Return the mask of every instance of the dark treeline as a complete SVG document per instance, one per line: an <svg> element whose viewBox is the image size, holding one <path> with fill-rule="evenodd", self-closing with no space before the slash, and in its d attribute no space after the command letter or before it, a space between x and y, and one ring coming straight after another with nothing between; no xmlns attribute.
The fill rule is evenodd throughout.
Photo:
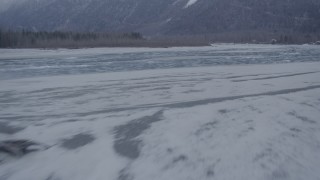
<svg viewBox="0 0 320 180"><path fill-rule="evenodd" d="M188 44L192 42L196 44L201 44L224 43L234 43L265 44L280 44L284 45L289 44L315 44L320 45L320 33L310 33L288 32L279 32L257 31L238 31L234 32L225 32L209 34L194 35L190 36L186 35L182 36L165 36L152 39L157 40L165 44L169 42L180 42L181 45Z"/></svg>
<svg viewBox="0 0 320 180"><path fill-rule="evenodd" d="M251 32L248 31L244 32L230 32L210 34L186 36L168 36L145 38L139 33L131 32L133 33L96 33L92 32L88 33L70 32L59 32L61 31L49 32L43 31L37 32L22 30L24 31L6 31L0 30L0 48L70 48L105 47L161 47L184 46L205 46L211 43L262 43L269 44L267 43L280 44L295 44L314 43L320 40L320 34L311 34L287 33L255 31Z"/></svg>
<svg viewBox="0 0 320 180"><path fill-rule="evenodd" d="M5 31L0 29L0 48L70 48L105 47L161 47L184 46L200 46L209 45L207 40L182 37L160 38L144 38L141 34L136 32L126 33L102 33L92 32L88 33L76 32L64 32L58 31L50 32L44 31L36 32L24 30L20 31L15 31L7 30Z"/></svg>
<svg viewBox="0 0 320 180"><path fill-rule="evenodd" d="M118 45L123 45L144 40L141 34L133 32L131 33L95 33L63 32L58 31L52 32L41 31L39 32L28 31L24 30L20 31L8 31L0 30L0 48L55 48L60 47L71 48L92 47Z"/></svg>
<svg viewBox="0 0 320 180"><path fill-rule="evenodd" d="M246 43L264 43L269 44L267 43L278 44L304 44L306 43L311 44L315 43L320 40L320 33L306 33L294 32L276 31L272 32L266 31L238 31L236 32L231 32L219 33L211 35L208 36L208 39L212 39L216 42L225 42Z"/></svg>

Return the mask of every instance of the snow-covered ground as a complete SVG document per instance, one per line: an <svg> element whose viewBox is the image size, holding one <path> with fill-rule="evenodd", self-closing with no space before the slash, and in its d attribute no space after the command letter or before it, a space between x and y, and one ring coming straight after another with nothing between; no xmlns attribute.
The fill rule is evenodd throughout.
<svg viewBox="0 0 320 180"><path fill-rule="evenodd" d="M205 180L209 179L224 180L236 179L240 180L275 179L302 180L320 180L320 62L298 63L218 66L212 67L191 67L120 72L101 73L6 79L0 81L0 141L14 139L28 139L47 145L48 149L30 153L22 157L10 157L0 153L0 180L155 180Z"/></svg>

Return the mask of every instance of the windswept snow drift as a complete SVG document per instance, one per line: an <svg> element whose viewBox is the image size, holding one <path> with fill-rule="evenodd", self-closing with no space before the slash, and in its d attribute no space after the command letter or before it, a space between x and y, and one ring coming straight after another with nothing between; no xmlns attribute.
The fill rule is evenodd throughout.
<svg viewBox="0 0 320 180"><path fill-rule="evenodd" d="M320 62L260 65L250 65L164 69L138 71L56 76L1 80L0 91L0 141L15 139L27 139L44 144L50 148L28 154L20 158L0 154L0 180L23 180L27 179L38 180L50 179L69 180L183 180L229 179L250 180L263 179L318 180L320 176L318 169L320 165Z"/></svg>
<svg viewBox="0 0 320 180"><path fill-rule="evenodd" d="M189 0L186 5L185 8L187 8L192 5L196 3L198 0Z"/></svg>

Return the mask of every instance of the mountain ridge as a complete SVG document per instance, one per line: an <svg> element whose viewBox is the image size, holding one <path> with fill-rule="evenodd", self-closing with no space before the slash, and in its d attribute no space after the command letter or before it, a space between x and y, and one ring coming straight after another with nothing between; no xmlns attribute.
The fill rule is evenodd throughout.
<svg viewBox="0 0 320 180"><path fill-rule="evenodd" d="M29 29L37 31L43 30L48 31L75 31L98 32L123 32L134 31L153 36L162 35L193 35L243 31L289 32L308 33L320 33L320 1L312 0L286 0L282 1L274 0L172 0L164 0L160 1L156 0L25 0L10 7L0 12L0 27L7 29Z"/></svg>

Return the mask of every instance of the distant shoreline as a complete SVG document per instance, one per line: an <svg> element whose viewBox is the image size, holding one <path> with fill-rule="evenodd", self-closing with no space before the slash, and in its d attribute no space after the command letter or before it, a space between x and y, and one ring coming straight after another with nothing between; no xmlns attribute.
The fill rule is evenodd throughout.
<svg viewBox="0 0 320 180"><path fill-rule="evenodd" d="M158 48L179 47L195 47L208 46L222 43L237 44L281 44L285 45L312 44L320 44L319 36L315 34L313 35L303 36L303 34L276 34L264 33L236 32L202 35L192 35L170 36L149 37L145 37L141 34L136 32L120 33L108 33L86 32L64 32L56 31L52 32L42 31L38 32L22 30L23 31L0 31L0 48L13 48L17 49L26 48L36 48L53 49L62 48L73 49L90 48L113 47L131 47L129 48L138 47Z"/></svg>
<svg viewBox="0 0 320 180"><path fill-rule="evenodd" d="M0 49L9 49L7 50L14 49L26 49L45 50L57 50L61 49L72 50L86 49L103 48L152 48L157 49L174 48L193 47L212 47L222 45L276 45L280 46L293 45L304 46L302 45L319 46L319 44L311 43L299 44L295 43L289 44L281 44L261 43L213 43L211 44L191 45L184 45L164 46L145 46L141 45L137 46L93 46L87 47L86 46L80 47L34 47L4 47L6 48L0 47Z"/></svg>

